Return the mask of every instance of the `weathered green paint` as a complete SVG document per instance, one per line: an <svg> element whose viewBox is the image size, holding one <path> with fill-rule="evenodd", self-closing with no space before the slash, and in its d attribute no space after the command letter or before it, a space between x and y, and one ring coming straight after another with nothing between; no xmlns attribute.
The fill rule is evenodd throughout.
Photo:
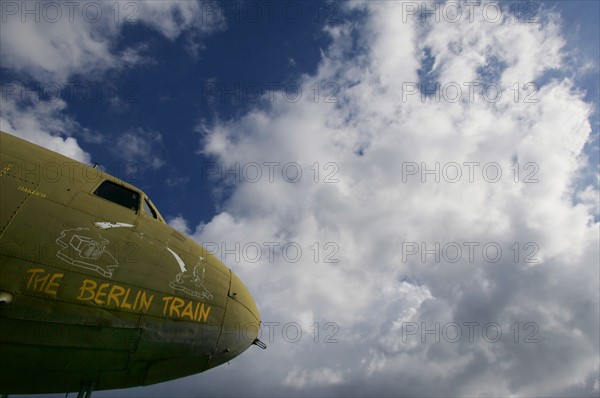
<svg viewBox="0 0 600 398"><path fill-rule="evenodd" d="M78 391L84 383L95 382L95 389L110 389L152 384L201 372L230 360L245 351L257 337L260 318L254 301L240 280L222 263L198 244L168 226L158 211L156 219L143 211L143 201L148 199L142 191L108 174L0 131L0 290L15 297L10 303L0 303L0 393L44 393ZM92 193L105 179L139 193L141 202L137 212L97 196Z"/></svg>

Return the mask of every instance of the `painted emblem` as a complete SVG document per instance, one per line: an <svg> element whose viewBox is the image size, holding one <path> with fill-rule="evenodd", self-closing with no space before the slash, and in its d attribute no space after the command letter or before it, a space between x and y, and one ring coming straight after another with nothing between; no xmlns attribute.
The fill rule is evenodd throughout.
<svg viewBox="0 0 600 398"><path fill-rule="evenodd" d="M62 248L55 255L60 259L70 264L96 272L105 277L112 277L113 272L118 266L118 262L112 254L106 248L110 241L98 234L98 239L89 231L89 227L63 230L55 242Z"/></svg>
<svg viewBox="0 0 600 398"><path fill-rule="evenodd" d="M185 263L178 254L168 247L166 249L173 255L180 268L181 272L176 275L175 280L171 281L169 284L173 289L181 291L190 296L200 299L204 299L211 300L214 296L209 292L204 285L205 275L205 268L201 265L203 258L199 258L197 263L191 272L187 270Z"/></svg>

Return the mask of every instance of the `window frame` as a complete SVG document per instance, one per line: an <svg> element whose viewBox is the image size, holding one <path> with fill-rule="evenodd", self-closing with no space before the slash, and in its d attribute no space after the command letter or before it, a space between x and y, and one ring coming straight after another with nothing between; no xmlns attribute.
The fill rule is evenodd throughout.
<svg viewBox="0 0 600 398"><path fill-rule="evenodd" d="M149 218L154 219L158 221L160 220L159 217L158 212L153 205L150 200L146 195L142 199L142 213L148 217ZM146 210L146 206L150 211L150 213L149 214Z"/></svg>
<svg viewBox="0 0 600 398"><path fill-rule="evenodd" d="M94 197L99 198L106 201L106 202L114 204L129 210L137 214L140 212L141 199L144 195L139 191L113 181L109 179L105 179L99 183L91 193ZM108 197L104 196L98 194L98 192L104 185L109 185L113 187L117 187L123 191L128 191L137 195L136 208L134 209L124 204L117 201L113 200Z"/></svg>

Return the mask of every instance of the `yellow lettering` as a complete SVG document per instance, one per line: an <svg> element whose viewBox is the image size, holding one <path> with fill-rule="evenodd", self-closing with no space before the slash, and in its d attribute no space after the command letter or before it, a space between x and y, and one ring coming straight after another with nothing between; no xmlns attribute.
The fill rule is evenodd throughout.
<svg viewBox="0 0 600 398"><path fill-rule="evenodd" d="M61 273L46 273L46 270L43 268L32 268L25 271L30 274L28 279L26 289L31 290L56 296L58 292L58 288L60 285L60 279L65 275Z"/></svg>
<svg viewBox="0 0 600 398"><path fill-rule="evenodd" d="M60 279L65 275L61 273L53 273L45 289L44 290L45 293L56 296L58 292L57 288L60 286ZM58 279L59 281L56 280Z"/></svg>
<svg viewBox="0 0 600 398"><path fill-rule="evenodd" d="M99 305L101 305L105 304L105 302L102 298L107 296L106 290L107 290L110 285L111 284L106 283L102 283L97 290L94 298L94 302Z"/></svg>
<svg viewBox="0 0 600 398"><path fill-rule="evenodd" d="M141 295L140 305L139 309L143 309L144 313L145 312L149 311L150 306L154 297L154 295L150 295L150 297L148 298L145 291L143 291Z"/></svg>
<svg viewBox="0 0 600 398"><path fill-rule="evenodd" d="M82 285L79 290L80 290L80 294L77 298L77 300L85 301L92 300L95 296L95 290L97 286L96 282L92 280L85 279L84 281L83 279ZM84 292L89 292L90 294L86 297L84 297Z"/></svg>
<svg viewBox="0 0 600 398"><path fill-rule="evenodd" d="M40 291L40 293L43 289L50 276L50 274L46 274L45 276L36 276L34 283L34 290Z"/></svg>
<svg viewBox="0 0 600 398"><path fill-rule="evenodd" d="M195 310L194 316L194 320L197 320L198 318L198 314L200 307L200 303L197 303Z"/></svg>
<svg viewBox="0 0 600 398"><path fill-rule="evenodd" d="M211 306L209 306L205 307L204 304L201 304L199 315L196 320L199 322L206 322L207 319L211 309Z"/></svg>
<svg viewBox="0 0 600 398"><path fill-rule="evenodd" d="M194 320L194 316L193 307L194 302L193 301L189 301L187 305L185 307L181 315L182 319L183 317L187 317L191 320Z"/></svg>
<svg viewBox="0 0 600 398"><path fill-rule="evenodd" d="M165 317L167 313L167 309L170 303L173 299L175 297L169 296L165 297L163 297L162 300L163 300L165 304L164 305L163 314Z"/></svg>
<svg viewBox="0 0 600 398"><path fill-rule="evenodd" d="M174 297L170 307L169 316L172 317L174 312L176 313L178 318L181 317L180 312L179 310L185 305L185 301L183 299L176 297Z"/></svg>
<svg viewBox="0 0 600 398"><path fill-rule="evenodd" d="M142 290L137 290L135 300L129 301L129 297L133 298L132 289L118 285L109 283L100 283L88 279L84 279L80 288L80 294L77 299L83 301L92 301L96 304L102 306L148 312L155 296L150 294ZM50 282L46 288L49 294L56 294L59 284L58 278L65 276L62 274L54 274ZM163 314L167 314L167 309L173 297L166 297L162 300L166 302ZM32 283L35 285L35 279ZM175 309L176 313L179 310Z"/></svg>
<svg viewBox="0 0 600 398"><path fill-rule="evenodd" d="M33 269L28 269L27 272L31 274L28 280L27 287L27 289L31 289L31 285L34 280L34 277L39 273L45 272L45 269L41 268L35 268Z"/></svg>
<svg viewBox="0 0 600 398"><path fill-rule="evenodd" d="M138 306L138 302L141 294L141 291L138 291L136 294L136 296L133 305L133 309L135 310L139 308Z"/></svg>
<svg viewBox="0 0 600 398"><path fill-rule="evenodd" d="M120 307L120 303L119 298L123 296L125 293L125 289L122 287L117 285L113 285L110 290L108 294L106 304L109 305L111 304L111 300L115 302L116 307Z"/></svg>
<svg viewBox="0 0 600 398"><path fill-rule="evenodd" d="M17 188L17 189L30 195L37 196L41 198L45 198L47 195L38 191L30 189L31 188L24 187L21 185L20 184Z"/></svg>
<svg viewBox="0 0 600 398"><path fill-rule="evenodd" d="M4 175L5 174L9 171L11 170L14 165L13 163L9 163L8 165L3 168L0 172L0 176Z"/></svg>
<svg viewBox="0 0 600 398"><path fill-rule="evenodd" d="M125 294L125 296L122 303L121 302L121 308L131 309L132 307L130 303L127 303L131 290L131 288L127 288Z"/></svg>

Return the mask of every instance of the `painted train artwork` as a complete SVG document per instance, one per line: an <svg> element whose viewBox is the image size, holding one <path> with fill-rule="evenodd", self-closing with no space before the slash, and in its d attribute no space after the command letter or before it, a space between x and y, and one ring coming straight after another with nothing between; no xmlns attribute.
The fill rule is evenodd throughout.
<svg viewBox="0 0 600 398"><path fill-rule="evenodd" d="M89 396L92 390L114 389L153 384L205 371L226 362L239 355L253 344L265 347L258 339L260 315L250 293L235 274L201 246L167 225L154 205L142 191L108 174L0 131L0 257L0 394L78 392Z"/></svg>

